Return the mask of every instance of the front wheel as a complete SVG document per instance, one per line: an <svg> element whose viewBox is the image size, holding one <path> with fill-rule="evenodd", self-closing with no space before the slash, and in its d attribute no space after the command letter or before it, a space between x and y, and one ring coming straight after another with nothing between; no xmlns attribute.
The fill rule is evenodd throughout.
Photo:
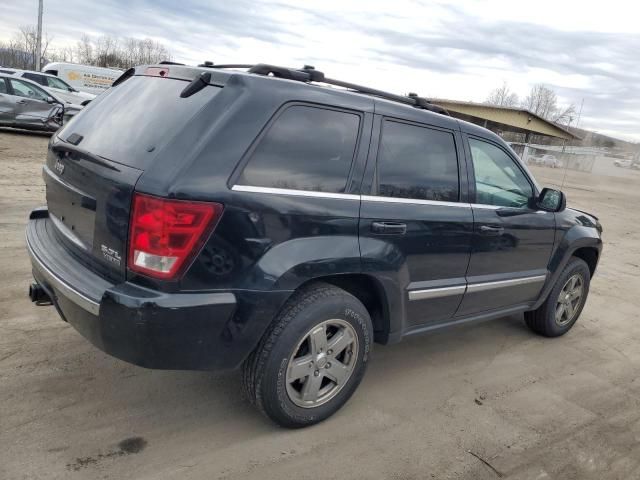
<svg viewBox="0 0 640 480"><path fill-rule="evenodd" d="M296 293L287 303L243 367L244 388L249 400L271 419L282 426L293 428L308 426L326 419L342 407L355 391L365 372L371 350L372 328L370 317L366 309L359 300L342 289L326 284L316 284Z"/></svg>
<svg viewBox="0 0 640 480"><path fill-rule="evenodd" d="M555 337L563 335L570 330L579 317L587 299L590 283L590 271L588 265L580 258L572 257L558 279L554 287L549 294L545 302L536 310L524 313L525 321L531 330L541 335L549 337Z"/></svg>

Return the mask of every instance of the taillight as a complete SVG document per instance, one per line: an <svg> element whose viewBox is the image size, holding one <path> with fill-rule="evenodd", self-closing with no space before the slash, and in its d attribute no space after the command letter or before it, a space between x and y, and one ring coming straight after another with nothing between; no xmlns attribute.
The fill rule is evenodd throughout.
<svg viewBox="0 0 640 480"><path fill-rule="evenodd" d="M162 279L173 279L179 276L198 252L220 218L223 211L223 205L218 203L166 199L142 194L134 193L129 234L128 265L131 270Z"/></svg>

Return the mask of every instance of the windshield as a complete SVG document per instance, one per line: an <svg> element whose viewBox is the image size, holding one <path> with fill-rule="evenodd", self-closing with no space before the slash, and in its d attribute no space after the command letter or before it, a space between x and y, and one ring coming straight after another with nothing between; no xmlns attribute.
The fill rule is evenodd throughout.
<svg viewBox="0 0 640 480"><path fill-rule="evenodd" d="M52 88L56 88L69 91L75 91L75 89L74 89L66 83L60 79L56 77L52 77L46 76L47 80L48 86Z"/></svg>

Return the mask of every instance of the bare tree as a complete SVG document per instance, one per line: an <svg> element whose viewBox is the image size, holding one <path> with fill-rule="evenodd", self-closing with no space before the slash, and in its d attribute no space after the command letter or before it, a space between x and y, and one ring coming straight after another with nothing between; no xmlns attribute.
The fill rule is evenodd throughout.
<svg viewBox="0 0 640 480"><path fill-rule="evenodd" d="M525 99L522 106L533 113L541 117L554 122L563 123L567 123L575 113L575 106L572 104L563 107L558 105L557 95L554 90L542 84L535 84L532 88L529 94Z"/></svg>
<svg viewBox="0 0 640 480"><path fill-rule="evenodd" d="M20 43L14 39L6 42L0 42L0 65L17 68L22 68L26 60L25 56L27 55L23 50L22 52Z"/></svg>
<svg viewBox="0 0 640 480"><path fill-rule="evenodd" d="M7 42L0 42L0 64L21 69L34 69L37 63L38 50L37 47L37 30L35 26L21 26L18 32L14 35L13 39ZM40 62L44 61L49 45L50 41L46 33L42 43L40 55Z"/></svg>
<svg viewBox="0 0 640 480"><path fill-rule="evenodd" d="M576 114L576 109L574 104L570 104L570 105L557 109L554 116L553 121L560 124L568 124L572 121Z"/></svg>
<svg viewBox="0 0 640 480"><path fill-rule="evenodd" d="M510 90L510 88L505 81L502 86L492 90L486 100L485 103L493 105L508 107L515 107L518 103L518 95Z"/></svg>
<svg viewBox="0 0 640 480"><path fill-rule="evenodd" d="M41 58L41 66L47 62L47 57L52 61L75 62L82 64L126 69L136 65L157 63L164 60L171 60L171 55L165 46L158 42L151 39L119 38L110 36L103 36L95 38L84 35L78 40L75 47L65 47L58 49L49 48L50 38L45 34L42 41ZM36 64L37 48L37 30L35 26L22 26L10 41L0 42L0 65L21 69L33 70Z"/></svg>
<svg viewBox="0 0 640 480"><path fill-rule="evenodd" d="M84 33L78 42L77 41L76 51L78 62L82 64L89 64L93 61L94 55L94 51L93 46L91 40L89 36Z"/></svg>
<svg viewBox="0 0 640 480"><path fill-rule="evenodd" d="M108 36L103 36L93 39L84 35L77 44L75 53L79 63L103 67L124 68L129 68L136 65L156 63L163 60L170 60L171 56L167 49L161 44L150 39L120 38Z"/></svg>

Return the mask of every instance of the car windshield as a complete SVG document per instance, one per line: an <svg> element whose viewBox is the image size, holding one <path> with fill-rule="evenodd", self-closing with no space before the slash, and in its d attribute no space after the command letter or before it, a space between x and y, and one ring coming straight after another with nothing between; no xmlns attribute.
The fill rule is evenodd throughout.
<svg viewBox="0 0 640 480"><path fill-rule="evenodd" d="M76 90L74 89L59 78L47 76L46 78L47 80L48 86L52 88L56 88L68 91L72 91Z"/></svg>

